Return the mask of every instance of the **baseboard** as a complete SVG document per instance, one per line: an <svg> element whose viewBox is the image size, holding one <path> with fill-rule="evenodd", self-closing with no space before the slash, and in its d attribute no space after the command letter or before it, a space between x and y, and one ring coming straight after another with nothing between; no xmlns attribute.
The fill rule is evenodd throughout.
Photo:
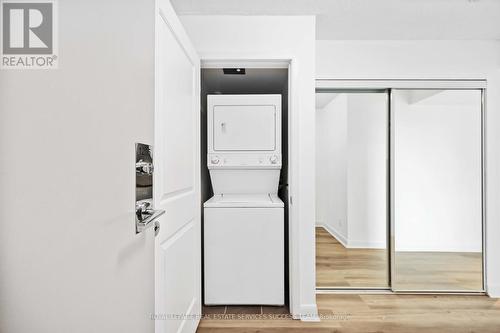
<svg viewBox="0 0 500 333"><path fill-rule="evenodd" d="M300 313L298 314L293 314L293 319L299 319L302 321L320 321L320 318L318 314L317 305L315 304L303 304L301 305L300 306Z"/></svg>
<svg viewBox="0 0 500 333"><path fill-rule="evenodd" d="M347 243L348 245L347 239L343 236L335 229L329 225L322 223L318 221L316 224L317 227L322 227L336 239L345 247L347 248L348 247Z"/></svg>
<svg viewBox="0 0 500 333"><path fill-rule="evenodd" d="M487 293L489 297L496 298L500 298L500 285L498 284L488 284L487 287Z"/></svg>
<svg viewBox="0 0 500 333"><path fill-rule="evenodd" d="M444 252L459 253L463 253L465 252L470 253L481 254L482 250L463 248L438 248L434 247L430 248L429 247L425 248L407 247L398 247L398 252Z"/></svg>
<svg viewBox="0 0 500 333"><path fill-rule="evenodd" d="M383 249L387 248L387 243L383 242L369 242L363 241L349 240L345 237L332 226L321 222L322 221L317 221L316 224L317 227L322 227L336 239L346 248L364 248Z"/></svg>
<svg viewBox="0 0 500 333"><path fill-rule="evenodd" d="M374 249L386 249L387 247L387 243L385 242L370 242L362 241L350 240L349 239L347 248L355 248Z"/></svg>

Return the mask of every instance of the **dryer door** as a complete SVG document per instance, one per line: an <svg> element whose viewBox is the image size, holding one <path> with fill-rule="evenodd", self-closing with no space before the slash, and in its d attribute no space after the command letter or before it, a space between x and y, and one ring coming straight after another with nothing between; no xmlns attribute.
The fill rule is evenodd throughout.
<svg viewBox="0 0 500 333"><path fill-rule="evenodd" d="M213 139L215 151L272 151L276 149L276 105L215 105L213 112Z"/></svg>

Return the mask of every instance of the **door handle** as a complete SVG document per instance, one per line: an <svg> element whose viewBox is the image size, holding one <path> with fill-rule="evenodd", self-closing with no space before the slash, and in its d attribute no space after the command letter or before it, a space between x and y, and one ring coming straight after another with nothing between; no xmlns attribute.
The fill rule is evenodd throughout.
<svg viewBox="0 0 500 333"><path fill-rule="evenodd" d="M151 209L148 208L151 206L151 203L147 201L139 201L141 202L137 202L135 207L137 220L138 219L142 221L144 219L143 216L144 215L148 214L148 209L150 213Z"/></svg>
<svg viewBox="0 0 500 333"><path fill-rule="evenodd" d="M157 210L149 208L150 204L148 202L147 205L142 205L140 204L136 205L136 218L135 216L136 224L136 234L142 232L150 227L154 225L155 227L155 235L156 233L156 228L158 223L158 231L159 229L159 222L155 220L161 215L165 214L165 210Z"/></svg>

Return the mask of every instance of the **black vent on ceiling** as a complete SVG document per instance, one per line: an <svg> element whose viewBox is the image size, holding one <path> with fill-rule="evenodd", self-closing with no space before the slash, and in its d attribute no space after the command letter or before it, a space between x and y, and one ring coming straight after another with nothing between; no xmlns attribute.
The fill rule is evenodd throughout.
<svg viewBox="0 0 500 333"><path fill-rule="evenodd" d="M245 75L245 68L223 68L223 73L226 75Z"/></svg>

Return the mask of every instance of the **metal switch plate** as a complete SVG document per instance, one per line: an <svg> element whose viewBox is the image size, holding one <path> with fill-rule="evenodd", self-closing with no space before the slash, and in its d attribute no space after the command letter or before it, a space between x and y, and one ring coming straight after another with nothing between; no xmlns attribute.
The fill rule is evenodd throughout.
<svg viewBox="0 0 500 333"><path fill-rule="evenodd" d="M155 224L155 219L164 214L165 210L155 210L153 206L153 189L154 175L153 152L152 146L140 143L136 143L135 148L135 173L136 177L135 194L136 198L135 207L135 217L136 233L140 233Z"/></svg>

